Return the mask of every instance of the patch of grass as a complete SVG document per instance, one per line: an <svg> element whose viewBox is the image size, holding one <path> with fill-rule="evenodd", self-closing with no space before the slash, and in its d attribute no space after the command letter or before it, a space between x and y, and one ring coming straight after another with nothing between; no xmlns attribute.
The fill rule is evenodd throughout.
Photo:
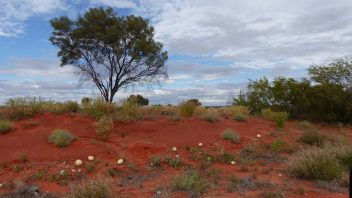
<svg viewBox="0 0 352 198"><path fill-rule="evenodd" d="M207 109L201 117L202 117L202 119L208 122L213 123L218 121L219 119L219 114L216 109Z"/></svg>
<svg viewBox="0 0 352 198"><path fill-rule="evenodd" d="M234 120L242 122L245 121L247 121L249 116L245 114L239 113L234 116Z"/></svg>
<svg viewBox="0 0 352 198"><path fill-rule="evenodd" d="M12 131L13 127L13 126L12 122L11 122L7 120L0 120L0 134L4 134L9 132Z"/></svg>
<svg viewBox="0 0 352 198"><path fill-rule="evenodd" d="M97 178L90 180L86 181L73 185L68 195L68 197L73 198L111 198L115 197L115 195L113 191L114 187L112 185L112 181L106 178Z"/></svg>
<svg viewBox="0 0 352 198"><path fill-rule="evenodd" d="M296 158L289 164L288 170L290 174L298 178L304 179L315 180L329 181L340 178L342 171L340 166L334 155L321 149L315 148L303 151L297 154Z"/></svg>
<svg viewBox="0 0 352 198"><path fill-rule="evenodd" d="M230 129L226 129L222 132L221 137L222 139L230 141L234 143L235 143L239 144L241 139L240 135L239 134L234 132L234 130Z"/></svg>
<svg viewBox="0 0 352 198"><path fill-rule="evenodd" d="M54 144L59 147L66 147L71 144L71 142L75 140L76 138L68 131L60 129L54 129L48 139L49 142Z"/></svg>
<svg viewBox="0 0 352 198"><path fill-rule="evenodd" d="M284 193L280 192L266 191L259 194L259 196L261 198L285 198L285 197Z"/></svg>
<svg viewBox="0 0 352 198"><path fill-rule="evenodd" d="M233 106L225 107L221 109L222 113L222 115L226 118L233 118L237 115L239 114L246 115L248 116L250 113L250 111L248 107L239 105L237 106Z"/></svg>
<svg viewBox="0 0 352 198"><path fill-rule="evenodd" d="M20 173L23 169L24 168L18 165L14 165L13 167L13 171L16 173Z"/></svg>
<svg viewBox="0 0 352 198"><path fill-rule="evenodd" d="M185 101L180 104L179 103L178 110L180 116L188 118L193 116L195 112L195 110L197 106L197 105L192 102Z"/></svg>
<svg viewBox="0 0 352 198"><path fill-rule="evenodd" d="M100 120L96 123L96 131L98 135L98 139L104 141L105 141L112 132L113 127L113 123L111 119L109 117L105 116L101 117L103 118L98 119Z"/></svg>
<svg viewBox="0 0 352 198"><path fill-rule="evenodd" d="M155 167L160 167L161 165L161 160L160 156L152 156L149 161L150 161L150 166Z"/></svg>
<svg viewBox="0 0 352 198"><path fill-rule="evenodd" d="M120 172L121 174L121 171L115 168L111 168L107 170L107 174L111 176L112 177L113 177L119 174Z"/></svg>
<svg viewBox="0 0 352 198"><path fill-rule="evenodd" d="M267 189L274 188L275 186L273 183L268 180L264 181L261 181L257 180L254 176L250 176L242 178L238 178L237 176L232 176L228 188L227 187L228 192L233 192L234 190L239 191L252 190Z"/></svg>
<svg viewBox="0 0 352 198"><path fill-rule="evenodd" d="M173 157L175 158L168 156L164 158L164 162L168 164L168 165L172 167L177 168L181 165L181 159L178 157Z"/></svg>
<svg viewBox="0 0 352 198"><path fill-rule="evenodd" d="M92 164L88 164L86 168L87 168L87 172L90 173L92 173L95 169L94 164L90 163Z"/></svg>
<svg viewBox="0 0 352 198"><path fill-rule="evenodd" d="M174 177L171 183L172 189L176 191L186 191L190 192L194 196L198 196L203 194L208 191L209 186L208 182L203 178L201 176L198 172L194 171L190 173L184 173L181 175Z"/></svg>
<svg viewBox="0 0 352 198"><path fill-rule="evenodd" d="M280 139L276 139L270 144L269 145L269 149L277 153L281 152L282 151L284 146L285 146L285 142L284 142Z"/></svg>
<svg viewBox="0 0 352 198"><path fill-rule="evenodd" d="M297 141L303 144L305 144L313 146L322 147L324 144L326 140L326 138L316 130L306 130L308 131L304 131L302 135L299 137Z"/></svg>
<svg viewBox="0 0 352 198"><path fill-rule="evenodd" d="M274 120L274 112L269 108L265 108L267 109L262 109L261 111L261 115L262 115L264 119L272 121Z"/></svg>
<svg viewBox="0 0 352 198"><path fill-rule="evenodd" d="M23 163L29 162L28 161L28 157L25 153L21 153L18 157L18 160Z"/></svg>
<svg viewBox="0 0 352 198"><path fill-rule="evenodd" d="M233 162L235 159L234 155L225 151L222 151L220 155L218 157L218 161L222 163L230 164L232 160Z"/></svg>
<svg viewBox="0 0 352 198"><path fill-rule="evenodd" d="M276 127L280 129L283 129L285 126L289 116L287 112L276 112L275 111L274 116L273 118L275 123L276 123Z"/></svg>

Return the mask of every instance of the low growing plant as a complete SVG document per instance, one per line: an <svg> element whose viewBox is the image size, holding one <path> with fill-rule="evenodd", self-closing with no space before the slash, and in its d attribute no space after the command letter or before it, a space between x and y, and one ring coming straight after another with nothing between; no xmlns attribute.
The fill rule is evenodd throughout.
<svg viewBox="0 0 352 198"><path fill-rule="evenodd" d="M230 129L226 129L222 132L221 137L222 139L230 141L234 143L238 143L236 144L240 143L241 138L239 134L235 132L233 131L235 130Z"/></svg>
<svg viewBox="0 0 352 198"><path fill-rule="evenodd" d="M326 138L316 130L306 130L308 131L304 131L302 135L298 138L298 142L309 145L313 146L322 147L324 144L326 140Z"/></svg>
<svg viewBox="0 0 352 198"><path fill-rule="evenodd" d="M198 172L194 171L190 172L192 173L184 173L181 175L174 177L171 183L172 189L176 191L186 191L190 192L194 196L198 196L205 193L208 189L209 185L205 179L201 177L201 176Z"/></svg>
<svg viewBox="0 0 352 198"><path fill-rule="evenodd" d="M183 103L179 104L178 109L180 116L188 118L193 116L195 112L195 110L197 106L195 103L186 101L187 102L181 102Z"/></svg>
<svg viewBox="0 0 352 198"><path fill-rule="evenodd" d="M72 186L70 191L68 195L69 198L111 198L115 197L115 195L113 191L114 187L113 186L112 181L106 178L96 178L91 180L90 180L79 183Z"/></svg>
<svg viewBox="0 0 352 198"><path fill-rule="evenodd" d="M96 124L96 131L100 140L105 141L112 132L113 128L113 124L112 120L108 117L107 116L103 116L103 117L99 119L99 120Z"/></svg>
<svg viewBox="0 0 352 198"><path fill-rule="evenodd" d="M13 128L13 126L12 122L11 122L7 120L0 120L0 134L2 134L10 132Z"/></svg>
<svg viewBox="0 0 352 198"><path fill-rule="evenodd" d="M49 142L54 144L59 147L67 147L72 141L76 139L70 132L65 130L59 129L54 129L48 139Z"/></svg>
<svg viewBox="0 0 352 198"><path fill-rule="evenodd" d="M217 122L219 120L219 116L218 112L214 109L207 109L201 117L202 117L202 119L211 123Z"/></svg>
<svg viewBox="0 0 352 198"><path fill-rule="evenodd" d="M239 113L234 116L234 120L239 121L247 121L248 119L248 115L240 113Z"/></svg>

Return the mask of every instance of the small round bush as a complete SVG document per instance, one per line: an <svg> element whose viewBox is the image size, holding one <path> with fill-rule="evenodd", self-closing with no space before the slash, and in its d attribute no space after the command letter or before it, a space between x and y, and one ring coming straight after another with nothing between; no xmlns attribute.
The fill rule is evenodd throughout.
<svg viewBox="0 0 352 198"><path fill-rule="evenodd" d="M300 152L298 155L297 153L297 158L292 161L288 169L290 174L298 178L304 179L315 180L329 181L340 178L342 173L342 170L335 156L330 153L325 151L321 149L311 149Z"/></svg>
<svg viewBox="0 0 352 198"><path fill-rule="evenodd" d="M248 115L240 113L239 113L235 115L234 118L236 121L243 121L241 122L248 120Z"/></svg>
<svg viewBox="0 0 352 198"><path fill-rule="evenodd" d="M222 139L230 141L238 144L239 143L240 143L241 138L239 134L234 132L232 129L226 129L222 132L221 137Z"/></svg>
<svg viewBox="0 0 352 198"><path fill-rule="evenodd" d="M214 109L208 109L210 110L206 110L204 114L202 115L202 119L211 123L217 122L219 120L219 116L218 112Z"/></svg>
<svg viewBox="0 0 352 198"><path fill-rule="evenodd" d="M114 188L112 181L106 178L94 178L96 179L86 181L73 185L68 195L69 198L111 198L115 197L113 190Z"/></svg>
<svg viewBox="0 0 352 198"><path fill-rule="evenodd" d="M10 132L13 128L13 126L11 122L7 120L0 120L0 134L6 133Z"/></svg>
<svg viewBox="0 0 352 198"><path fill-rule="evenodd" d="M310 130L308 131L303 132L303 134L298 138L298 142L309 145L314 146L320 147L324 145L325 141L325 137L318 132L319 131Z"/></svg>
<svg viewBox="0 0 352 198"><path fill-rule="evenodd" d="M55 131L54 129L48 139L49 142L54 144L58 146L59 147L67 147L72 141L76 139L71 133L65 130L60 129L56 129Z"/></svg>
<svg viewBox="0 0 352 198"><path fill-rule="evenodd" d="M274 115L274 120L276 124L276 127L281 129L284 128L285 125L287 121L289 116L288 117L288 113L284 112L275 112Z"/></svg>
<svg viewBox="0 0 352 198"><path fill-rule="evenodd" d="M188 118L193 116L195 112L195 110L197 106L192 102L184 102L180 104L178 108L179 112L179 113L182 117L186 117Z"/></svg>
<svg viewBox="0 0 352 198"><path fill-rule="evenodd" d="M103 141L107 139L108 137L112 132L113 127L113 123L111 119L109 117L105 116L104 116L96 123L96 129L98 136L99 139Z"/></svg>

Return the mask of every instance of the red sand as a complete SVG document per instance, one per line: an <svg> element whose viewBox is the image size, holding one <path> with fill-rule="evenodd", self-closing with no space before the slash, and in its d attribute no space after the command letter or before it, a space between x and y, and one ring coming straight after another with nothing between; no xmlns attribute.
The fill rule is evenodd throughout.
<svg viewBox="0 0 352 198"><path fill-rule="evenodd" d="M223 147L226 151L235 152L242 148L244 144L253 141L271 142L276 138L269 134L276 130L273 123L256 118L252 118L246 122L239 122L223 119L215 123L208 123L197 118L187 119L176 122L164 118L126 123L114 122L114 134L105 142L97 141L96 136L94 119L83 115L77 114L72 115L68 114L63 115L43 114L30 119L15 122L15 129L9 133L0 135L0 162L7 167L0 168L0 183L4 184L12 180L20 180L39 185L42 190L57 193L62 193L68 190L68 184L57 184L57 182L46 179L48 174L57 174L62 170L69 172L69 181L74 180L78 181L86 176L91 177L102 174L106 175L107 169L114 168L123 172L122 176L118 178L120 185L117 190L122 194L133 197L151 197L156 195L156 191L160 190L163 193L168 193L173 197L186 197L187 193L179 192L170 192L169 186L171 178L182 171L182 168L176 169L163 164L161 169L148 167L150 157L154 155L164 156L169 155L174 157L175 153L170 150L175 145L178 149L177 154L188 164L195 164L189 159L192 154L186 150L187 145L193 147L202 141L204 150L219 152ZM231 174L240 177L254 175L260 180L268 179L280 186L286 197L348 197L347 193L330 192L320 188L316 188L312 182L293 179L287 175L287 161L283 163L270 163L250 165L247 172L240 171L241 166L216 163L211 166L222 171L219 183L215 189L211 189L204 197L228 197L257 196L260 191L247 191L241 194L227 192L227 187ZM48 142L47 138L51 131L59 128L68 130L79 138L66 148L58 148ZM242 136L241 144L233 144L220 139L220 134L226 128L232 128ZM298 128L298 123L288 123L286 130L288 134L281 134L280 138L292 144L301 132ZM87 173L87 159L89 155L95 156L98 162L94 166L93 173ZM121 166L116 165L116 160L123 157L129 162ZM85 162L82 167L78 168L74 166L75 159L81 159ZM31 178L27 177L45 170L42 178ZM28 157L28 162L20 162L19 157L22 153ZM305 191L304 195L299 195L297 191L298 187L303 187ZM12 169L16 165L23 168L18 174ZM137 172L128 167L128 163L133 163ZM269 168L273 168L266 175L262 171ZM332 128L327 128L322 131L337 130ZM256 138L257 133L262 135L261 139ZM7 192L5 188L0 188L0 192ZM35 122L33 126L28 125ZM351 135L351 129L348 130Z"/></svg>

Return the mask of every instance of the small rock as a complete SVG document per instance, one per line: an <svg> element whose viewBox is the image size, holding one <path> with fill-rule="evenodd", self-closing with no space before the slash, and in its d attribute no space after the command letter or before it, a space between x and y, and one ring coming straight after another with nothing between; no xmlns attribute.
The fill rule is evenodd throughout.
<svg viewBox="0 0 352 198"><path fill-rule="evenodd" d="M157 191L156 194L159 195L161 194L161 191Z"/></svg>
<svg viewBox="0 0 352 198"><path fill-rule="evenodd" d="M176 152L178 150L176 149L178 148L174 147L173 146L172 151Z"/></svg>
<svg viewBox="0 0 352 198"><path fill-rule="evenodd" d="M179 155L174 156L177 158L179 158Z"/></svg>
<svg viewBox="0 0 352 198"><path fill-rule="evenodd" d="M277 175L280 177L284 176L280 173Z"/></svg>
<svg viewBox="0 0 352 198"><path fill-rule="evenodd" d="M203 143L198 143L198 146L201 147L203 146Z"/></svg>
<svg viewBox="0 0 352 198"><path fill-rule="evenodd" d="M123 159L119 159L117 162L118 166L119 165L123 164L124 160Z"/></svg>
<svg viewBox="0 0 352 198"><path fill-rule="evenodd" d="M231 164L234 165L237 163L235 161L231 161Z"/></svg>
<svg viewBox="0 0 352 198"><path fill-rule="evenodd" d="M94 157L92 156L88 156L88 160L91 161L95 160L94 159Z"/></svg>
<svg viewBox="0 0 352 198"><path fill-rule="evenodd" d="M76 167L77 166L81 166L83 163L83 161L79 159L78 158L75 162Z"/></svg>
<svg viewBox="0 0 352 198"><path fill-rule="evenodd" d="M259 134L257 134L257 138L261 138L261 135Z"/></svg>
<svg viewBox="0 0 352 198"><path fill-rule="evenodd" d="M0 188L4 187L3 186L3 184L0 184Z"/></svg>

